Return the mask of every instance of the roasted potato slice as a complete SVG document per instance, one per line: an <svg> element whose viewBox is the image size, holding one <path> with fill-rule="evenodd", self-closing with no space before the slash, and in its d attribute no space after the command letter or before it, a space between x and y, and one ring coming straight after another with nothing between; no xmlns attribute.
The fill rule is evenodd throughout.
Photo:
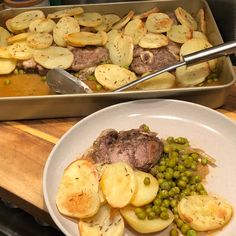
<svg viewBox="0 0 236 236"><path fill-rule="evenodd" d="M188 40L192 38L192 30L188 27L185 25L172 25L171 29L167 32L167 37L174 42L179 43L184 43Z"/></svg>
<svg viewBox="0 0 236 236"><path fill-rule="evenodd" d="M160 34L148 33L144 35L139 42L139 44L138 45L143 48L157 48L162 47L168 45L168 37L163 34Z"/></svg>
<svg viewBox="0 0 236 236"><path fill-rule="evenodd" d="M117 65L111 64L104 64L96 67L95 72L95 76L97 81L104 87L108 89L113 90L118 88L132 81L137 79L136 75L132 72L124 68Z"/></svg>
<svg viewBox="0 0 236 236"><path fill-rule="evenodd" d="M150 174L145 172L136 170L134 172L136 183L136 190L132 198L130 203L135 206L137 207L146 205L153 201L155 198L159 189L159 185L157 179ZM147 178L150 181L148 185L144 183Z"/></svg>
<svg viewBox="0 0 236 236"><path fill-rule="evenodd" d="M40 18L42 19L37 19L31 22L29 26L29 30L30 32L45 33L49 33L53 31L53 29L56 24L53 20L49 19L48 19Z"/></svg>
<svg viewBox="0 0 236 236"><path fill-rule="evenodd" d="M93 217L82 220L79 221L79 228L81 236L99 236L101 235L106 236L123 236L124 234L124 221L118 210L116 209L111 208L108 204L101 206L97 214Z"/></svg>
<svg viewBox="0 0 236 236"><path fill-rule="evenodd" d="M41 18L45 18L45 17L44 13L40 10L29 10L31 11L26 11L19 14L13 18L11 19L10 23L10 27L15 31L19 31L28 29L29 26L31 22L37 19Z"/></svg>
<svg viewBox="0 0 236 236"><path fill-rule="evenodd" d="M71 8L57 11L53 13L48 14L47 17L49 19L55 19L65 17L73 16L78 15L83 13L84 11L82 7L73 7L75 8Z"/></svg>
<svg viewBox="0 0 236 236"><path fill-rule="evenodd" d="M129 225L138 232L141 233L151 233L158 232L165 229L166 228L173 222L174 218L174 216L171 211L167 212L169 213L169 219L165 220L160 219L162 218L146 219L142 220L137 217L134 210L136 209L134 207L129 205L121 209L120 210L121 214L124 218L125 220L128 224Z"/></svg>
<svg viewBox="0 0 236 236"><path fill-rule="evenodd" d="M84 13L83 13L79 15L75 16L75 17L78 21L81 26L90 27L94 27L99 26L102 22L102 15L96 12L86 12Z"/></svg>
<svg viewBox="0 0 236 236"><path fill-rule="evenodd" d="M96 31L102 31L109 32L107 31L111 30L112 26L116 23L121 19L118 15L114 14L104 14L106 15L102 15L102 23L99 25L95 27L94 27Z"/></svg>
<svg viewBox="0 0 236 236"><path fill-rule="evenodd" d="M175 14L178 20L182 25L186 25L188 27L192 30L196 30L197 28L197 22L195 20L187 11L180 7L179 7L175 10Z"/></svg>
<svg viewBox="0 0 236 236"><path fill-rule="evenodd" d="M129 204L132 198L136 188L136 183L134 174L133 170L127 163L123 162L116 162L118 163L109 164L107 167L104 171L101 178L100 184L102 191L104 194L108 203L113 207L116 208L121 208ZM118 74L117 76L116 74L117 78L119 78Z"/></svg>
<svg viewBox="0 0 236 236"><path fill-rule="evenodd" d="M53 38L56 44L59 46L65 47L66 46L66 42L64 38L65 35L68 34L74 33L76 32L80 32L80 26L78 22L75 18L71 17L62 17L58 22L54 28L53 31Z"/></svg>
<svg viewBox="0 0 236 236"><path fill-rule="evenodd" d="M133 44L135 45L139 43L140 39L146 34L147 30L145 27L143 21L139 19L135 19L128 22L129 23L125 26L124 33L131 36L133 40Z"/></svg>
<svg viewBox="0 0 236 236"><path fill-rule="evenodd" d="M9 52L9 48L6 46L0 46L0 58L3 58L8 59L12 58L11 54Z"/></svg>
<svg viewBox="0 0 236 236"><path fill-rule="evenodd" d="M121 29L131 20L134 14L134 11L129 11L127 15L125 16L115 24L112 26L112 29L120 30Z"/></svg>
<svg viewBox="0 0 236 236"><path fill-rule="evenodd" d="M17 63L17 60L16 59L12 59L0 58L0 72L1 76L3 74L8 74L12 72L15 68Z"/></svg>
<svg viewBox="0 0 236 236"><path fill-rule="evenodd" d="M207 30L205 17L205 13L203 9L200 9L197 14L196 16L197 26L198 31L200 31L204 33L205 34Z"/></svg>
<svg viewBox="0 0 236 236"><path fill-rule="evenodd" d="M83 47L89 45L96 45L98 46L105 45L107 41L107 37L108 39L106 32L101 31L97 33L85 32L79 32L67 34L64 37L65 40L69 45L77 47Z"/></svg>
<svg viewBox="0 0 236 236"><path fill-rule="evenodd" d="M159 12L161 10L159 8L156 7L152 8L152 9L142 13L135 15L134 15L132 19L142 19L147 18L150 14Z"/></svg>
<svg viewBox="0 0 236 236"><path fill-rule="evenodd" d="M52 46L50 47L45 49L41 49L37 50L33 53L33 57L36 62L44 67L48 69L59 68L67 69L72 65L74 57L73 54L69 49L61 47Z"/></svg>
<svg viewBox="0 0 236 236"><path fill-rule="evenodd" d="M9 53L11 54L12 58L18 59L21 60L26 60L32 58L33 53L33 49L29 47L26 41L20 41L22 42L17 42L10 46L9 47Z"/></svg>
<svg viewBox="0 0 236 236"><path fill-rule="evenodd" d="M11 32L15 34L21 33L19 32L21 31L16 31L12 29L11 24L12 18L11 18L7 20L6 20L5 24L7 29Z"/></svg>
<svg viewBox="0 0 236 236"><path fill-rule="evenodd" d="M143 90L149 90L164 89L173 88L175 84L175 76L172 74L168 72L165 72L148 80L141 83L136 86L138 89ZM147 75L148 73L144 74Z"/></svg>
<svg viewBox="0 0 236 236"><path fill-rule="evenodd" d="M146 21L145 24L146 29L147 27L148 32L153 33L163 33L169 31L173 23L172 19L166 14L164 13L153 13L148 16Z"/></svg>
<svg viewBox="0 0 236 236"><path fill-rule="evenodd" d="M20 41L25 41L29 35L29 33L20 33L16 35L14 35L12 36L7 39L8 44L12 44Z"/></svg>
<svg viewBox="0 0 236 236"><path fill-rule="evenodd" d="M233 211L231 206L222 199L215 196L205 195L195 195L193 196L188 196L184 198L179 202L178 207L178 212L182 220L189 224L194 229L198 231L205 231L216 230L221 228L225 226L230 220L232 216Z"/></svg>
<svg viewBox="0 0 236 236"><path fill-rule="evenodd" d="M0 46L7 46L8 45L8 41L7 41L10 36L11 36L9 32L4 28L0 26Z"/></svg>
<svg viewBox="0 0 236 236"><path fill-rule="evenodd" d="M53 41L53 38L51 34L47 33L30 33L28 37L27 38L27 43L29 47L37 49L41 49L48 48L52 45Z"/></svg>
<svg viewBox="0 0 236 236"><path fill-rule="evenodd" d="M201 38L207 41L208 41L207 37L203 32L199 31L193 31L192 36L192 38Z"/></svg>

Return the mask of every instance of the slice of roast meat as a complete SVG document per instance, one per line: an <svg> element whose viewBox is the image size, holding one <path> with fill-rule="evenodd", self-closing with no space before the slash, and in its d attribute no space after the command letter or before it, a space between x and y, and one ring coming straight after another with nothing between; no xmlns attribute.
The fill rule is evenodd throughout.
<svg viewBox="0 0 236 236"><path fill-rule="evenodd" d="M132 62L130 66L131 70L138 74L142 74L156 70L160 70L167 66L171 65L177 62L178 61L175 55L176 54L169 51L171 50L170 45L168 46L159 48L151 49L146 49L142 48L139 46L135 46L134 51L134 57ZM178 46L176 43L175 47L176 46L174 49L176 53L176 48Z"/></svg>
<svg viewBox="0 0 236 236"><path fill-rule="evenodd" d="M143 132L141 128L139 129L133 129L126 131L122 131L118 132L114 129L110 129L103 131L99 137L97 138L89 152L89 157L93 159L94 162L106 164L118 162L122 161L130 164L134 168L145 171L149 171L158 161L163 150L163 144L156 134L151 132Z"/></svg>
<svg viewBox="0 0 236 236"><path fill-rule="evenodd" d="M108 61L109 57L109 55L108 50L104 47L94 47L90 46L92 47L76 48L72 48L71 51L72 52L74 56L74 60L72 64L71 69L74 71L78 71L85 68L92 67L105 62Z"/></svg>

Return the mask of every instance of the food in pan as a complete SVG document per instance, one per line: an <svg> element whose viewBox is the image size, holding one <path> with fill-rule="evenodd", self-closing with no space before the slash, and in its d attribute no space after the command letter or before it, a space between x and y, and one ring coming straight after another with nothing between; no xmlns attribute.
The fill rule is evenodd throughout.
<svg viewBox="0 0 236 236"><path fill-rule="evenodd" d="M65 170L56 195L56 204L60 213L70 218L78 221L78 226L81 236L90 235L124 235L125 223L140 233L157 233L169 227L169 236L182 235L195 236L200 232L208 232L221 229L231 220L233 210L232 206L220 197L208 193L204 185L206 175L209 173L209 165L215 166L215 160L200 149L192 147L188 139L184 137L175 138L171 136L164 139L158 138L156 133L151 131L147 125L142 125L137 129L118 131L112 129L104 130L97 138L89 149L81 157L70 164Z"/></svg>
<svg viewBox="0 0 236 236"><path fill-rule="evenodd" d="M191 14L181 7L176 8L174 12L165 12L156 7L145 12L137 13L132 10L122 17L112 13L108 14L101 14L97 12L85 12L81 6L70 9L62 10L46 15L42 10L31 10L21 13L6 21L6 27L0 27L0 59L2 63L0 70L0 75L15 74L20 70L24 73L37 73L43 76L51 69L59 67L65 69L84 81L95 91L108 91L113 90L141 76L177 62L184 55L207 48L212 46L206 37L207 28L204 9ZM217 73L218 59L188 67L184 66L166 76L168 83L162 76L158 76L133 88L137 90L144 90L163 89L177 87L185 87L200 86L204 84L217 83Z"/></svg>

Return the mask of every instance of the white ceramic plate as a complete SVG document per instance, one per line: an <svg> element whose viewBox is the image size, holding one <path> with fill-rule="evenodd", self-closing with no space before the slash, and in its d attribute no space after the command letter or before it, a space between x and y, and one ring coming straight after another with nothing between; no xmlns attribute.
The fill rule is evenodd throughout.
<svg viewBox="0 0 236 236"><path fill-rule="evenodd" d="M69 130L61 139L53 149L47 161L44 172L43 183L43 188L46 205L51 216L59 228L67 235L79 235L78 228L76 222L61 215L58 211L55 203L56 193L64 170L66 166L78 157L90 146L103 129L112 128L119 130L125 130L133 128L138 128L141 124L145 123L154 131L158 132L159 137L176 136L183 136L188 138L193 146L203 149L217 160L217 167L210 169L210 173L207 178L207 189L208 191L222 196L230 202L236 210L236 135L236 125L226 117L215 111L205 107L191 103L173 100L166 100L152 99L150 100L142 100L118 104L99 111L85 118ZM235 217L224 229L219 232L219 235L224 236L235 235L236 229L236 222ZM166 230L156 235L169 235ZM136 233L127 230L127 235L136 235Z"/></svg>

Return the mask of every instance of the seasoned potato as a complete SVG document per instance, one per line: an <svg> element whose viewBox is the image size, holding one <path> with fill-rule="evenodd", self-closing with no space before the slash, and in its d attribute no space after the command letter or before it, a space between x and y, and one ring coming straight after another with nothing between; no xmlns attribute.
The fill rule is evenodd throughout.
<svg viewBox="0 0 236 236"><path fill-rule="evenodd" d="M134 211L135 208L129 205L121 209L120 210L121 214L124 218L125 220L128 224L129 225L138 232L141 233L151 233L158 232L166 228L173 222L174 218L174 216L170 210L169 213L169 219L167 220L163 220L160 218L155 218L151 220L146 218L147 219L142 220L137 217Z"/></svg>
<svg viewBox="0 0 236 236"><path fill-rule="evenodd" d="M7 39L8 44L12 44L20 41L25 41L29 35L29 33L20 33L16 35L14 35L12 36Z"/></svg>
<svg viewBox="0 0 236 236"><path fill-rule="evenodd" d="M157 194L159 187L159 185L157 179L150 174L142 171L134 171L135 178L136 182L136 190L132 198L130 203L133 205L137 207L146 205L154 200ZM147 178L150 180L150 184L146 185L145 185L144 181L146 177Z"/></svg>
<svg viewBox="0 0 236 236"><path fill-rule="evenodd" d="M94 27L96 31L102 31L109 32L107 31L111 30L112 26L116 23L121 19L118 15L114 14L104 14L106 15L102 15L102 20L101 24L95 27Z"/></svg>
<svg viewBox="0 0 236 236"><path fill-rule="evenodd" d="M139 46L143 48L157 48L162 47L168 45L168 37L163 34L158 34L148 33L144 35L139 42Z"/></svg>
<svg viewBox="0 0 236 236"><path fill-rule="evenodd" d="M29 26L29 30L30 32L45 33L49 33L53 31L53 29L56 24L53 20L49 19L48 19L40 18L42 19L37 19L31 22Z"/></svg>
<svg viewBox="0 0 236 236"><path fill-rule="evenodd" d="M125 26L124 33L131 36L133 40L133 44L135 45L139 43L140 39L146 34L147 30L145 27L143 21L139 19L135 19L133 20L132 20Z"/></svg>
<svg viewBox="0 0 236 236"><path fill-rule="evenodd" d="M179 202L178 207L178 212L182 220L190 224L192 228L198 231L207 231L219 229L228 223L232 216L233 211L231 206L223 200L217 197L208 195L195 195L193 196L189 196L184 198Z"/></svg>
<svg viewBox="0 0 236 236"><path fill-rule="evenodd" d="M188 40L192 38L192 30L185 25L172 25L171 29L167 32L167 37L174 42L179 43L184 43Z"/></svg>
<svg viewBox="0 0 236 236"><path fill-rule="evenodd" d="M79 7L73 7L75 8L71 8L57 11L53 13L48 14L47 17L49 19L55 19L65 17L73 16L81 14L84 12L83 8Z"/></svg>
<svg viewBox="0 0 236 236"><path fill-rule="evenodd" d="M173 23L172 19L166 14L164 13L151 13L147 18L146 23L145 21L145 26L150 33L163 33L169 31Z"/></svg>
<svg viewBox="0 0 236 236"><path fill-rule="evenodd" d="M8 41L7 41L10 36L11 36L9 32L4 28L0 26L0 46L7 46L8 45Z"/></svg>
<svg viewBox="0 0 236 236"><path fill-rule="evenodd" d="M196 30L197 28L197 22L195 20L187 11L180 7L179 7L175 10L175 14L178 20L182 25L186 25L188 27L192 30Z"/></svg>
<svg viewBox="0 0 236 236"><path fill-rule="evenodd" d="M132 81L137 79L136 75L132 72L131 71L121 67L117 65L111 64L104 64L96 67L95 72L95 76L97 81L104 87L108 89L113 90L118 88Z"/></svg>
<svg viewBox="0 0 236 236"><path fill-rule="evenodd" d="M51 47L44 49L39 49L34 52L33 57L36 62L44 67L48 69L59 68L67 69L72 65L74 57L72 52L68 49L67 48L51 46Z"/></svg>
<svg viewBox="0 0 236 236"><path fill-rule="evenodd" d="M76 32L80 32L80 26L78 22L75 18L71 17L62 17L58 22L54 28L53 31L53 38L56 44L59 46L65 47L66 46L66 42L64 38L65 35L68 34L74 33Z"/></svg>
<svg viewBox="0 0 236 236"><path fill-rule="evenodd" d="M172 74L168 72L165 72L148 80L141 83L136 86L138 89L143 90L151 90L162 89L166 89L174 87L175 83L175 76ZM145 74L146 75L149 73Z"/></svg>
<svg viewBox="0 0 236 236"><path fill-rule="evenodd" d="M84 13L83 13L79 15L75 16L75 17L78 21L81 26L90 27L94 27L99 26L102 22L102 15L96 12L86 12Z"/></svg>
<svg viewBox="0 0 236 236"><path fill-rule="evenodd" d="M134 11L129 11L127 15L125 16L115 24L112 26L112 29L120 30L121 29L131 20L134 14Z"/></svg>
<svg viewBox="0 0 236 236"><path fill-rule="evenodd" d="M22 42L17 42L10 46L9 47L9 53L11 54L12 58L18 59L21 60L26 60L32 58L33 53L33 49L29 47L26 41L20 41Z"/></svg>
<svg viewBox="0 0 236 236"><path fill-rule="evenodd" d="M94 45L101 46L106 44L108 37L106 33L102 31L101 31L97 33L85 32L79 32L67 34L64 37L65 40L69 45L77 47L83 47L89 45Z"/></svg>
<svg viewBox="0 0 236 236"><path fill-rule="evenodd" d="M32 48L39 49L47 48L51 46L53 42L53 38L51 34L47 33L30 33L28 37L27 38L27 42L28 46Z"/></svg>
<svg viewBox="0 0 236 236"><path fill-rule="evenodd" d="M12 29L11 25L12 19L11 17L10 19L6 20L5 24L8 30L13 33L16 34L20 33L20 31L17 31L13 29Z"/></svg>
<svg viewBox="0 0 236 236"><path fill-rule="evenodd" d="M79 225L80 235L83 236L101 236L99 235L108 236L123 236L124 234L124 221L120 214L118 210L116 209L111 208L108 204L105 205L100 207L100 208L97 214L93 217L82 220L79 221Z"/></svg>
<svg viewBox="0 0 236 236"><path fill-rule="evenodd" d="M8 59L12 58L11 54L9 52L9 48L7 46L3 47L5 46L0 46L0 58L3 58Z"/></svg>
<svg viewBox="0 0 236 236"><path fill-rule="evenodd" d="M16 59L12 59L0 58L0 74L8 74L12 72L15 68L16 67L17 61Z"/></svg>
<svg viewBox="0 0 236 236"><path fill-rule="evenodd" d="M136 183L134 174L133 170L127 163L123 162L118 162L108 165L107 167L104 171L101 178L100 184L102 191L104 194L108 203L113 207L116 208L121 208L129 204L132 198L136 188Z"/></svg>
<svg viewBox="0 0 236 236"><path fill-rule="evenodd" d="M193 31L192 36L194 38L201 38L207 41L208 41L207 37L203 32L199 31Z"/></svg>
<svg viewBox="0 0 236 236"><path fill-rule="evenodd" d="M205 34L207 29L206 30L206 25L205 14L203 9L200 9L197 14L196 18L197 24L197 29Z"/></svg>
<svg viewBox="0 0 236 236"><path fill-rule="evenodd" d="M36 19L42 18L46 18L45 17L44 13L40 10L33 10L29 11L23 12L19 14L13 18L12 19L10 23L10 27L15 31L18 31L25 30L29 27L30 23Z"/></svg>
<svg viewBox="0 0 236 236"><path fill-rule="evenodd" d="M142 13L135 15L134 15L132 19L142 19L147 18L150 14L159 12L160 11L159 8L156 7L152 8L152 9Z"/></svg>

